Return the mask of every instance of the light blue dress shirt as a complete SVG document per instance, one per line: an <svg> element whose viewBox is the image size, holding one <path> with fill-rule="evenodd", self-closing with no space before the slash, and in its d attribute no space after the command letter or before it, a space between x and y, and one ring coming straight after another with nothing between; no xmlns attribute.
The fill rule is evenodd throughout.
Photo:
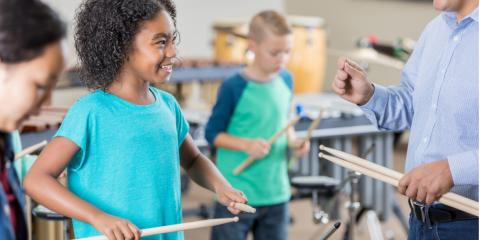
<svg viewBox="0 0 480 240"><path fill-rule="evenodd" d="M402 72L401 86L383 87L376 84L373 97L366 104L361 107L373 124L384 130L411 130L407 155L406 172L419 165L438 160L448 160L454 183L453 192L478 201L478 147L479 108L478 103L479 83L479 67L478 8L457 23L455 12L443 12L428 24L417 43L414 51Z"/></svg>

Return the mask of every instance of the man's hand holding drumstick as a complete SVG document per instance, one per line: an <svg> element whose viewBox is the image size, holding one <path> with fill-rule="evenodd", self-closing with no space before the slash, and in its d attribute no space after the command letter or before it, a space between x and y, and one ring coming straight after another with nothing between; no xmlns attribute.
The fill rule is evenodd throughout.
<svg viewBox="0 0 480 240"><path fill-rule="evenodd" d="M452 174L447 160L440 160L425 164L419 165L403 176L399 183L399 192L414 200L428 204L431 204L438 199L444 194L448 192L453 186ZM375 90L374 86L367 78L367 73L357 64L352 61L341 57L338 61L338 67L336 75L332 84L332 88L334 92L347 101L360 105L366 104L374 94Z"/></svg>
<svg viewBox="0 0 480 240"><path fill-rule="evenodd" d="M450 191L453 186L453 180L449 165L447 160L439 160L430 163L424 164L414 168L400 179L399 184L399 192L407 196L411 199L430 205L444 194Z"/></svg>

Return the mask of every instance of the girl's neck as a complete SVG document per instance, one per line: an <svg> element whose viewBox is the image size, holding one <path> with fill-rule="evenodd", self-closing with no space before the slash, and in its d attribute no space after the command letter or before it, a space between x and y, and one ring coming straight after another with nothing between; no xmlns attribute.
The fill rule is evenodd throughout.
<svg viewBox="0 0 480 240"><path fill-rule="evenodd" d="M151 104L155 102L155 98L149 89L150 85L148 81L143 80L130 75L120 74L118 78L114 81L107 87L106 92L113 94L125 100L134 104L141 105L147 105Z"/></svg>
<svg viewBox="0 0 480 240"><path fill-rule="evenodd" d="M274 73L268 73L263 70L262 70L255 62L250 65L246 66L244 70L244 74L246 74L246 76L256 81L265 82L267 82L273 79L277 74L276 72Z"/></svg>

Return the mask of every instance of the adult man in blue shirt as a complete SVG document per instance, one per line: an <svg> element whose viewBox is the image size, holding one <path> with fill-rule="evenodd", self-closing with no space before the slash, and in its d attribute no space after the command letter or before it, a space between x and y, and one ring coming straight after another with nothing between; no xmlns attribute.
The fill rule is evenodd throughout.
<svg viewBox="0 0 480 240"><path fill-rule="evenodd" d="M366 74L358 65L344 58L339 59L337 73L332 85L333 90L344 99L359 105L373 124L384 130L398 130L407 129L411 130L407 155L406 173L399 183L399 191L409 197L412 210L410 224L409 239L436 239L440 236L450 239L457 239L460 233L468 239L478 239L478 219L460 211L435 202L442 194L451 191L478 201L478 124L478 84L479 80L478 43L478 0L433 0L434 8L443 12L428 24L417 43L414 51L402 72L401 86L385 87L370 83Z"/></svg>

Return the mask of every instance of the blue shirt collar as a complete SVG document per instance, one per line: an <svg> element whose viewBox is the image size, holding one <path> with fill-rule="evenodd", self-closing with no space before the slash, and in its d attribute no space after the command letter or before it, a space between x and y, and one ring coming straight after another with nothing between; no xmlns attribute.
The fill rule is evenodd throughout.
<svg viewBox="0 0 480 240"><path fill-rule="evenodd" d="M456 27L457 26L456 19L457 14L456 12L446 11L444 12L442 12L443 17L447 24L452 27ZM472 20L478 22L478 7L468 15L462 19L459 25L463 22Z"/></svg>
<svg viewBox="0 0 480 240"><path fill-rule="evenodd" d="M474 21L478 22L478 14L479 16L478 10L478 6L468 17L472 18Z"/></svg>

